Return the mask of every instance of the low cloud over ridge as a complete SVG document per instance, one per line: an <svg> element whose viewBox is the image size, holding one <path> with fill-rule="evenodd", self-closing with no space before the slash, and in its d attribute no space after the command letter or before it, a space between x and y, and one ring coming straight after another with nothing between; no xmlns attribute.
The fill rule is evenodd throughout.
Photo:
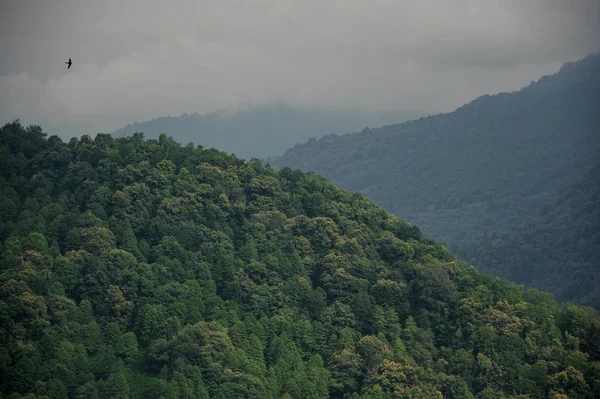
<svg viewBox="0 0 600 399"><path fill-rule="evenodd" d="M327 109L361 109L367 111L406 110L428 113L450 111L480 94L518 89L542 75L557 72L561 65L597 50L600 42L600 3L595 0L456 1L327 1L319 0L285 1L256 0L174 1L167 6L163 1L109 0L105 2L62 0L47 2L39 0L5 1L0 16L0 44L3 56L0 62L0 118L4 122L19 117L23 123L36 123L63 136L114 130L126 124L165 115L242 108L284 101L292 106ZM74 66L66 72L63 62L72 57Z"/></svg>

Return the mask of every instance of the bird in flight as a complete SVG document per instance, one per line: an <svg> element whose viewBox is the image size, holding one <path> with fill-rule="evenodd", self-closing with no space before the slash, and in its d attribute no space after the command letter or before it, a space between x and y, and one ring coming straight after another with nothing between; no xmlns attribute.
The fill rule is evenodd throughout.
<svg viewBox="0 0 600 399"><path fill-rule="evenodd" d="M70 57L68 62L64 62L68 65L67 69L69 69L71 67L72 63L71 59Z"/></svg>

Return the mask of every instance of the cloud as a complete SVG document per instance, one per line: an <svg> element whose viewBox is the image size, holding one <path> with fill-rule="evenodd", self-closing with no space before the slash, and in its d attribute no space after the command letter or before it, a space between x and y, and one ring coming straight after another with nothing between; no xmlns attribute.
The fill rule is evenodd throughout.
<svg viewBox="0 0 600 399"><path fill-rule="evenodd" d="M343 0L284 0L154 1L24 0L7 0L0 18L0 94L0 120L19 118L25 123L38 123L61 132L63 136L114 130L125 124L165 115L178 115L185 112L207 112L224 108L236 109L282 100L299 107L376 110L407 110L428 113L448 111L481 94L515 90L545 74L556 72L561 64L597 50L600 42L600 3L595 0L555 0L503 1L451 0L444 2L429 0ZM63 61L72 56L74 67L66 72Z"/></svg>

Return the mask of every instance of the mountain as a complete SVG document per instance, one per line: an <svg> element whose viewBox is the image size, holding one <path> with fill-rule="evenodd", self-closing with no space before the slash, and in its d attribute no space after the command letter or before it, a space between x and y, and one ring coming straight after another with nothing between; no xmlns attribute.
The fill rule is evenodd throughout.
<svg viewBox="0 0 600 399"><path fill-rule="evenodd" d="M493 233L534 220L546 213L556 202L560 192L579 180L600 156L600 54L592 54L579 61L565 64L558 73L543 78L516 92L482 96L450 113L436 115L358 133L312 140L294 147L281 156L270 161L271 165L316 172L323 175L345 189L362 192L393 213L420 227L424 232L445 243L453 250L478 243L486 236L491 237ZM600 269L597 259L594 268Z"/></svg>
<svg viewBox="0 0 600 399"><path fill-rule="evenodd" d="M600 162L593 167L578 181L560 192L557 201L550 206L545 214L527 223L501 230L490 234L480 241L462 247L457 254L486 273L502 276L510 280L522 282L533 287L550 289L558 299L574 301L600 309Z"/></svg>
<svg viewBox="0 0 600 399"><path fill-rule="evenodd" d="M271 157L282 153L292 146L309 138L360 130L369 125L385 123L401 118L408 119L416 114L389 113L373 113L350 111L336 111L308 110L293 108L283 103L277 103L270 106L258 107L234 113L216 112L204 115L196 113L182 115L178 117L163 117L140 123L125 126L114 133L116 137L142 132L149 138L157 138L162 133L167 133L179 142L201 144L208 148L212 147L229 152L246 159Z"/></svg>
<svg viewBox="0 0 600 399"><path fill-rule="evenodd" d="M165 135L146 141L141 133L117 139L105 134L62 142L56 135L48 138L38 126L22 127L17 120L0 129L0 394L8 398L382 398L594 398L600 390L600 319L593 309L571 305L559 306L549 294L484 275L458 261L444 246L422 235L419 229L393 216L362 195L340 189L318 175L283 168L279 171L214 150L192 145L182 146Z"/></svg>

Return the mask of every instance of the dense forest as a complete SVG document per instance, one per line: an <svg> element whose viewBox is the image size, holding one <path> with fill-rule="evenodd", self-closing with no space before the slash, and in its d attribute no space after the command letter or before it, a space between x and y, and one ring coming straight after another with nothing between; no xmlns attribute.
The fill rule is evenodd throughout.
<svg viewBox="0 0 600 399"><path fill-rule="evenodd" d="M562 191L555 203L550 206L545 214L527 223L492 233L480 241L457 249L457 255L473 264L486 273L502 276L510 280L523 282L531 286L549 288L558 299L576 301L600 310L600 162L587 172L582 179Z"/></svg>
<svg viewBox="0 0 600 399"><path fill-rule="evenodd" d="M380 125L400 120L405 120L419 116L414 112L389 112L379 113L371 112L324 110L299 109L283 103L276 103L272 105L252 108L233 113L215 112L202 115L197 113L186 114L176 117L162 117L139 123L128 125L114 132L116 137L142 132L146 138L157 139L161 133L167 133L179 142L200 144L207 148L214 147L245 159L273 157L281 154L291 147L310 138L333 134L339 134L362 130L366 125Z"/></svg>
<svg viewBox="0 0 600 399"><path fill-rule="evenodd" d="M368 399L399 398L557 399L597 398L600 391L600 321L594 309L556 303L549 294L484 275L456 259L444 246L423 236L418 228L397 218L361 194L342 190L318 175L284 168L275 170L255 160L244 161L226 153L189 144L184 147L165 135L147 141L141 133L117 139L109 135L81 136L66 143L35 126L23 127L17 120L2 127L0 137L0 398L21 398L341 398Z"/></svg>
<svg viewBox="0 0 600 399"><path fill-rule="evenodd" d="M567 282L572 287L561 286L556 274L568 275L565 265L579 262L581 248L570 232L582 231L580 213L589 212L579 206L588 207L587 200L576 196L585 193L576 189L565 198L561 194L582 178L600 157L600 54L592 54L579 61L565 64L556 75L546 76L516 92L482 96L452 112L353 134L312 140L297 146L270 162L272 166L312 171L328 178L344 189L362 192L400 218L418 226L431 237L448 245L449 249L476 262L478 268L514 278L520 283L537 282L537 286L554 292L562 299L581 300L589 303L590 286L589 273L574 273ZM541 225L548 222L554 224L525 242L515 239L501 249L492 249L498 242L497 235L520 237L523 224ZM585 256L588 269L600 270L600 258L587 248ZM538 274L546 261L551 261L554 275L547 279ZM561 207L560 228L547 216L555 206ZM578 283L587 288L577 293L571 288Z"/></svg>

